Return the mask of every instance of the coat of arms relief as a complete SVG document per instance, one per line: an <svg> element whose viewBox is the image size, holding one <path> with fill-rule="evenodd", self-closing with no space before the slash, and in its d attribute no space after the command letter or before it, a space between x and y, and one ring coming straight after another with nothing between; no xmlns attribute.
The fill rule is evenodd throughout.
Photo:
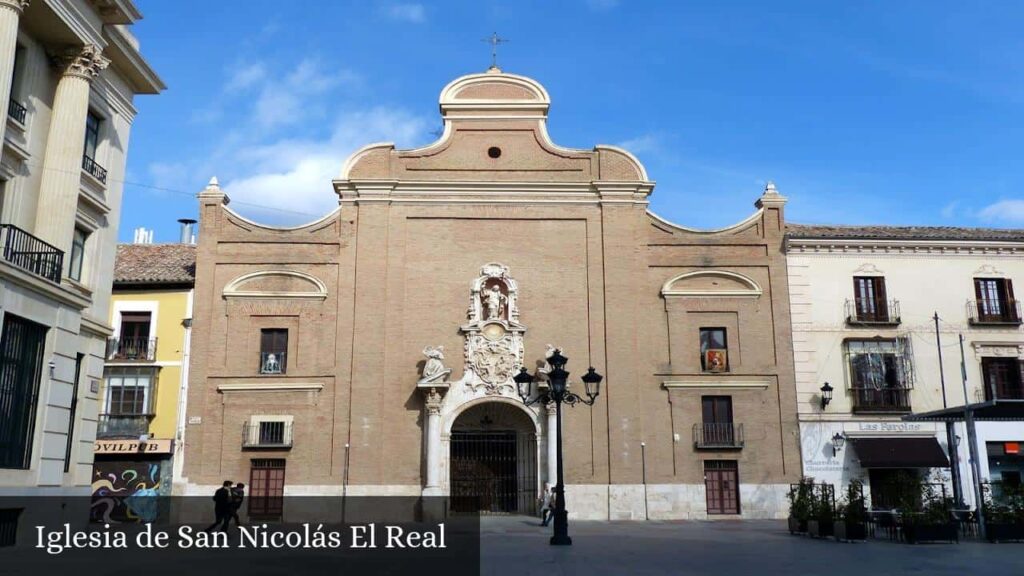
<svg viewBox="0 0 1024 576"><path fill-rule="evenodd" d="M490 263L483 266L478 277L472 284L467 314L468 323L459 328L465 338L466 384L474 390L481 390L488 395L515 392L513 377L523 362L523 335L526 328L519 323L518 285L510 275L508 267L497 263Z"/></svg>

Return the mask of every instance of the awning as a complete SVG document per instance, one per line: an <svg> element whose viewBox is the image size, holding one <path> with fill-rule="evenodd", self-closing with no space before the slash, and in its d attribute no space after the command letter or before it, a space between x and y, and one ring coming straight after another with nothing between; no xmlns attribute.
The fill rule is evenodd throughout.
<svg viewBox="0 0 1024 576"><path fill-rule="evenodd" d="M944 451L935 437L873 437L871 438L853 438L849 439L860 461L861 466L865 468L920 468L949 467L949 461Z"/></svg>
<svg viewBox="0 0 1024 576"><path fill-rule="evenodd" d="M1024 400L1014 400L998 399L989 401L928 412L908 415L903 417L903 421L965 421L967 409L972 412L974 421L1015 421L1024 420Z"/></svg>

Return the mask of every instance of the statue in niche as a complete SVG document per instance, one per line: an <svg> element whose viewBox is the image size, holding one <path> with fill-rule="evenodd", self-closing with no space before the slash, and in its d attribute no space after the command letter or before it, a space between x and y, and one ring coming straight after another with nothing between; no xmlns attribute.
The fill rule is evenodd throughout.
<svg viewBox="0 0 1024 576"><path fill-rule="evenodd" d="M504 318L508 297L503 294L499 285L494 284L481 295L486 320L498 320Z"/></svg>
<svg viewBox="0 0 1024 576"><path fill-rule="evenodd" d="M422 376L417 384L429 384L444 381L453 370L445 367L443 362L444 358L443 351L443 346L428 346L423 349L423 353L427 358L422 371Z"/></svg>

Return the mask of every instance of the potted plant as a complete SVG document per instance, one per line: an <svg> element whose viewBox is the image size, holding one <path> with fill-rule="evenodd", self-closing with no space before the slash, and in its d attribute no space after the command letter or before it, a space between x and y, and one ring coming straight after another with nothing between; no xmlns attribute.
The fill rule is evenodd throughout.
<svg viewBox="0 0 1024 576"><path fill-rule="evenodd" d="M790 505L788 524L789 530L791 534L806 533L808 529L808 521L811 516L811 511L813 500L813 492L814 486L813 479L809 478L802 478L798 484L792 485L788 494Z"/></svg>
<svg viewBox="0 0 1024 576"><path fill-rule="evenodd" d="M813 499L812 514L808 522L808 532L812 537L821 538L829 537L833 535L834 516L834 502L832 486L827 484L820 485L820 492L817 497Z"/></svg>
<svg viewBox="0 0 1024 576"><path fill-rule="evenodd" d="M952 500L948 498L936 498L929 487L924 494L924 504L921 511L901 510L902 514L901 522L904 539L909 543L932 542L939 541L958 542L958 528L952 514Z"/></svg>
<svg viewBox="0 0 1024 576"><path fill-rule="evenodd" d="M1024 486L1000 485L998 503L989 485L985 485L983 498L984 508L986 538L991 542L1014 541L1024 541Z"/></svg>
<svg viewBox="0 0 1024 576"><path fill-rule="evenodd" d="M867 511L863 489L863 483L857 479L853 479L848 486L844 502L839 508L833 527L834 536L838 540L867 540Z"/></svg>

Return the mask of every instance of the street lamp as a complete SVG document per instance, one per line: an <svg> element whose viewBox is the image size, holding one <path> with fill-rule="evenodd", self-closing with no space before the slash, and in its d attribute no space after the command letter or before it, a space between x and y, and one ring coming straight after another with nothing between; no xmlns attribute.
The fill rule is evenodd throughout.
<svg viewBox="0 0 1024 576"><path fill-rule="evenodd" d="M593 405L600 393L600 385L603 378L593 367L589 367L587 372L581 379L584 385L585 398L568 390L568 373L564 368L568 360L557 348L547 360L552 369L548 373L549 385L547 390L536 394L533 386L535 379L524 366L514 378L518 393L525 405L554 403L556 410L556 429L555 433L556 451L556 484L553 489L555 494L555 505L553 513L554 523L553 534L550 540L550 545L571 545L572 541L568 534L568 524L564 493L561 422L561 407L563 403L572 406L581 402L587 405Z"/></svg>
<svg viewBox="0 0 1024 576"><path fill-rule="evenodd" d="M844 435L840 433L836 433L831 440L833 451L834 458L842 448L846 440Z"/></svg>
<svg viewBox="0 0 1024 576"><path fill-rule="evenodd" d="M826 406L831 402L833 389L828 382L825 382L823 386L820 388L821 394L821 408L824 412Z"/></svg>

